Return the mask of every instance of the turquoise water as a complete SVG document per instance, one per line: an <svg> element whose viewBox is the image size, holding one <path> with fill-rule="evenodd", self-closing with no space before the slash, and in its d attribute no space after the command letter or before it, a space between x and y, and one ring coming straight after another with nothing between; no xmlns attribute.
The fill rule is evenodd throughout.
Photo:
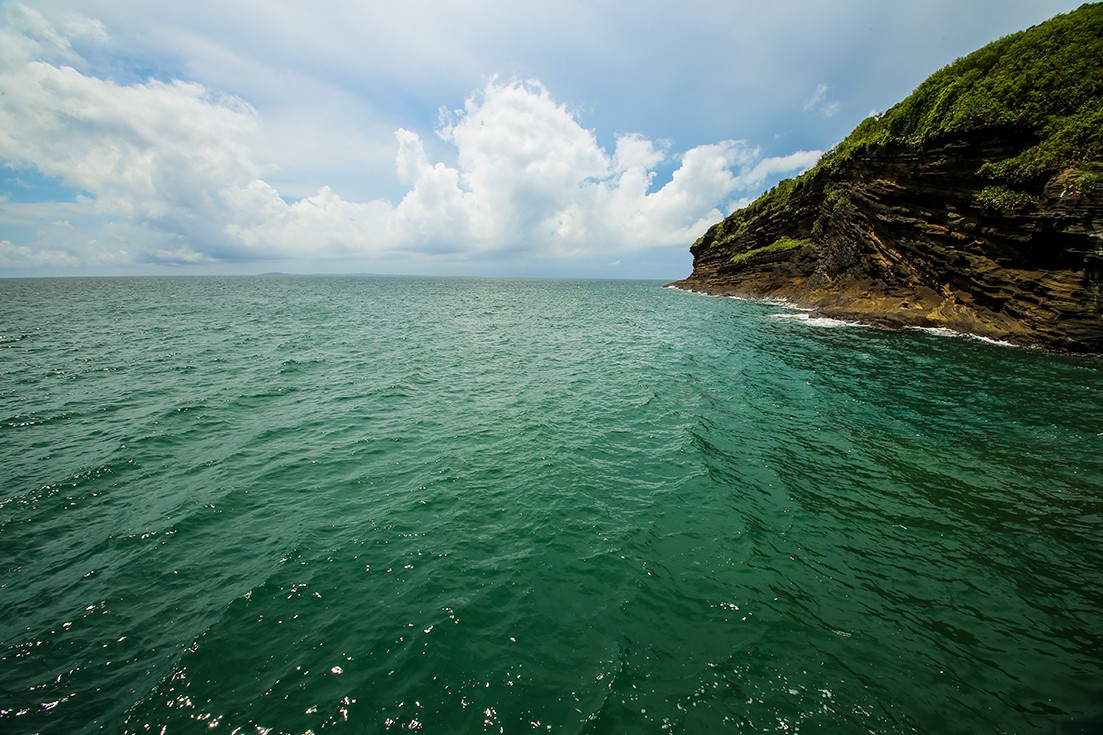
<svg viewBox="0 0 1103 735"><path fill-rule="evenodd" d="M1103 718L1103 363L912 331L893 333L776 317L784 308L662 289L656 282L304 277L0 280L0 730L6 733L639 732L1099 732Z"/></svg>

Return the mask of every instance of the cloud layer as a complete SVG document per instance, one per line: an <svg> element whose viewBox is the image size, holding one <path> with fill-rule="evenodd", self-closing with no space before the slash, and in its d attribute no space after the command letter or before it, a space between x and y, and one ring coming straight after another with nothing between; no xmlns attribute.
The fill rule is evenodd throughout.
<svg viewBox="0 0 1103 735"><path fill-rule="evenodd" d="M820 151L802 151L770 158L743 141L725 140L677 152L636 132L616 135L610 152L580 118L537 80L491 78L456 110L441 116L432 147L407 128L394 131L394 172L363 171L363 176L395 175L406 193L395 200L348 201L326 185L310 196L285 199L270 182L281 161L260 159L256 142L264 138L265 117L247 101L189 81L148 79L125 84L97 74L80 50L109 44L108 30L94 20L77 17L59 28L29 8L8 7L0 44L0 158L9 166L58 182L72 194L67 201L3 202L0 220L6 234L0 241L1 268L290 261L314 263L317 270L340 269L339 263L452 262L506 258L566 259L686 246L735 201L760 188L770 176L794 173L813 164ZM451 162L434 161L427 150L434 148ZM657 181L660 170L670 171L669 180Z"/></svg>
<svg viewBox="0 0 1103 735"><path fill-rule="evenodd" d="M185 4L132 3L121 0L0 1L0 275L90 272L253 272L260 270L679 276L690 268L687 247L705 226L781 178L794 174L848 133L871 110L882 110L903 98L932 71L990 41L1076 7L1081 0L931 0L917 5L858 0L829 4L813 1L637 3L629 14L615 3L523 4L502 0L384 4L331 0L322 14L310 5L284 3L265 8L261 23L253 0L194 0Z"/></svg>

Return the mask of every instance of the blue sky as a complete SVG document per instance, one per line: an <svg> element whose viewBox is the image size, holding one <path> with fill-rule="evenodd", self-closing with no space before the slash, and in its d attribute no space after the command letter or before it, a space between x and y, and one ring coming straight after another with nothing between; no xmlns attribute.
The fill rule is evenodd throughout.
<svg viewBox="0 0 1103 735"><path fill-rule="evenodd" d="M0 0L0 276L157 273L385 273L679 278L691 270L688 246L711 224L782 179L806 169L864 118L903 99L930 73L986 43L1079 6L1054 0L817 0L537 3L512 0L290 3L194 0L188 3L63 0L22 4Z"/></svg>

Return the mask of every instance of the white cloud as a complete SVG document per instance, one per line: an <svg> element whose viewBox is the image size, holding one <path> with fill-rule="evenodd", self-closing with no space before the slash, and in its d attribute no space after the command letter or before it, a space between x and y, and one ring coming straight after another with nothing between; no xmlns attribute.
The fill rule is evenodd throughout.
<svg viewBox="0 0 1103 735"><path fill-rule="evenodd" d="M763 159L758 151L737 140L694 147L678 158L671 180L656 191L650 191L658 167L671 156L665 148L636 133L618 136L612 157L598 145L594 134L580 125L575 116L537 81L503 82L494 78L438 131L456 150L457 167L429 163L420 139L410 131L399 130L398 174L413 187L393 213L398 237L416 246L444 249L464 240L472 252L524 250L543 254L580 255L664 247L683 247L724 214L717 207L741 187L760 185L768 175L807 168L821 153L800 152L783 158Z"/></svg>
<svg viewBox="0 0 1103 735"><path fill-rule="evenodd" d="M660 248L684 248L723 213L721 205L760 186L771 176L806 169L820 153L804 151L769 159L743 141L728 140L694 147L680 155L638 133L619 134L611 155L573 112L538 81L492 79L438 125L438 140L454 154L454 165L431 161L421 137L406 129L396 130L395 177L407 189L399 201L350 202L328 186L289 204L270 181L281 160L261 160L255 143L264 137L265 117L247 102L194 82L147 80L126 85L85 71L71 41L73 32L102 40L103 26L75 16L58 31L27 9L0 37L0 159L14 166L31 167L89 196L51 205L77 226L63 235L48 226L51 204L21 205L0 202L0 222L39 223L38 236L21 241L6 235L1 266L124 263L220 263L282 259L353 262L445 258L594 256ZM672 166L671 179L655 190L657 169Z"/></svg>
<svg viewBox="0 0 1103 735"><path fill-rule="evenodd" d="M52 266L73 267L81 265L80 261L70 253L56 250L34 249L26 246L16 245L7 240L0 240L0 267L7 268L26 268L44 266Z"/></svg>
<svg viewBox="0 0 1103 735"><path fill-rule="evenodd" d="M219 225L233 214L226 195L257 177L261 169L251 158L245 139L255 129L256 113L242 100L213 94L195 83L150 81L128 86L83 74L72 66L53 64L33 57L18 60L7 53L0 68L0 157L16 166L31 166L46 176L59 178L65 185L90 193L93 199L83 201L86 215L106 215L137 225L160 237L184 237L214 255L222 239ZM41 31L39 35L51 40L53 48L69 48L67 43ZM23 44L26 52L38 51L42 44Z"/></svg>
<svg viewBox="0 0 1103 735"><path fill-rule="evenodd" d="M784 156L763 158L741 174L739 178L739 188L745 191L761 188L769 178L781 174L790 174L806 170L814 165L822 154L822 151L798 151Z"/></svg>
<svg viewBox="0 0 1103 735"><path fill-rule="evenodd" d="M826 83L819 83L811 97L807 100L803 106L803 110L807 112L815 111L821 114L826 118L834 117L841 109L841 102L835 99L828 99L827 94L830 88Z"/></svg>

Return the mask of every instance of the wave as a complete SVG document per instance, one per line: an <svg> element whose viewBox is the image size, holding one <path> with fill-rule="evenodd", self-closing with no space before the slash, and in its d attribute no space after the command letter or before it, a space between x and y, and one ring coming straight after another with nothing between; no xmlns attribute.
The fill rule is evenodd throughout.
<svg viewBox="0 0 1103 735"><path fill-rule="evenodd" d="M770 314L768 318L775 320L794 321L806 324L810 326L828 328L851 327L870 327L860 322L850 321L827 317L815 316L813 312L810 310L799 313L782 313Z"/></svg>
<svg viewBox="0 0 1103 735"><path fill-rule="evenodd" d="M907 329L926 333L942 337L948 337L963 338L981 342L1001 347L1014 348L1034 349L1036 348L1026 347L1011 342L955 330L943 327L928 327L914 326Z"/></svg>

